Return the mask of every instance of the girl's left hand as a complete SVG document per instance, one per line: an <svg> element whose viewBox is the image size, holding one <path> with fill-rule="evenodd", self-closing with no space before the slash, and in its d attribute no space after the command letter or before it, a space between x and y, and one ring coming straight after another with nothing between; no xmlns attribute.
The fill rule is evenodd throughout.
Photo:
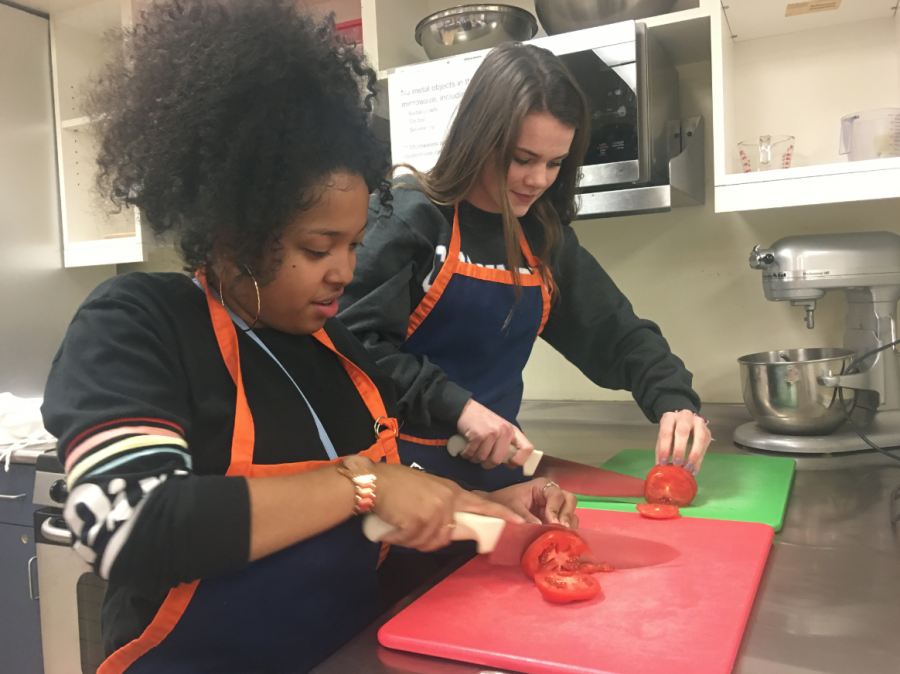
<svg viewBox="0 0 900 674"><path fill-rule="evenodd" d="M682 466L695 475L698 473L706 451L712 439L706 420L688 410L683 410L676 412L668 412L663 415L660 421L660 428L656 448L656 460L658 464L664 465L671 461L675 466ZM688 444L692 440L690 452L685 462Z"/></svg>
<svg viewBox="0 0 900 674"><path fill-rule="evenodd" d="M562 489L557 485L544 478L537 478L528 482L512 486L492 492L475 492L480 496L503 505L522 517L528 523L561 525L573 529L578 528L579 518L574 512L577 505L577 499L575 495Z"/></svg>

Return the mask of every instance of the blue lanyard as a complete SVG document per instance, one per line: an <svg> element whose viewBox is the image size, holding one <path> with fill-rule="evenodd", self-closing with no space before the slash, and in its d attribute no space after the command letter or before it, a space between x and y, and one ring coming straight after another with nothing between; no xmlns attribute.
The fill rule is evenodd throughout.
<svg viewBox="0 0 900 674"><path fill-rule="evenodd" d="M330 460L334 460L338 458L336 451L320 420L303 392L294 379L270 350L253 331L249 329L245 322L231 311L227 305L223 305L233 322L259 346L281 369L298 391L306 404L313 418L322 444ZM193 282L202 290L204 286L194 277ZM217 299L221 301L216 292L210 287L209 292Z"/></svg>

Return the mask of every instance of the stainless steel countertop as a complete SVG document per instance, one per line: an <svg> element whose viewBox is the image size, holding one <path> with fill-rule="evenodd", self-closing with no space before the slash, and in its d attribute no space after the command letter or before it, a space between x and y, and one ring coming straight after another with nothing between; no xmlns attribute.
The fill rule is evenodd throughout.
<svg viewBox="0 0 900 674"><path fill-rule="evenodd" d="M783 530L776 534L734 668L734 674L897 674L900 670L900 534L891 521L890 493L900 484L900 463L874 453L840 457L799 457ZM537 447L556 456L598 465L623 449L655 446L656 428L642 419L632 403L525 403L520 420L525 432ZM315 674L466 674L487 673L484 667L386 650L377 643L377 628L441 578L434 578L383 616L315 670ZM721 453L741 452L730 443L735 428L750 419L742 405L711 405L703 407L716 441L709 450ZM704 636L685 635L685 648Z"/></svg>
<svg viewBox="0 0 900 674"><path fill-rule="evenodd" d="M11 463L28 464L35 464L39 456L49 450L53 450L57 447L54 441L49 443L43 443L19 449L13 450L10 460ZM9 446L0 446L0 457L5 457L5 451Z"/></svg>

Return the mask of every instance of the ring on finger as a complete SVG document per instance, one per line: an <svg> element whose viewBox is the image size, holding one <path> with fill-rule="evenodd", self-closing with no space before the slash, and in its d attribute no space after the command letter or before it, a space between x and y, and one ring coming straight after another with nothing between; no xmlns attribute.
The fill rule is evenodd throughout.
<svg viewBox="0 0 900 674"><path fill-rule="evenodd" d="M548 488L552 486L561 489L561 487L556 483L552 481L551 481L546 484L546 486L545 484L541 490L542 497L545 493L545 492Z"/></svg>
<svg viewBox="0 0 900 674"><path fill-rule="evenodd" d="M443 528L445 528L451 530L455 529L456 525L456 521L451 521L451 522L444 525L443 524Z"/></svg>

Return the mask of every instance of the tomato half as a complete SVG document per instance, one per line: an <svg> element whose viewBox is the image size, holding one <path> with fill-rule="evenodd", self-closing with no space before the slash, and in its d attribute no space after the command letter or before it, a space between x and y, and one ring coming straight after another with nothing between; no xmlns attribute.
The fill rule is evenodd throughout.
<svg viewBox="0 0 900 674"><path fill-rule="evenodd" d="M565 603L590 599L598 595L601 589L599 582L591 575L581 574L563 575L548 571L539 571L535 577L535 583L542 596L547 600L556 603Z"/></svg>
<svg viewBox="0 0 900 674"><path fill-rule="evenodd" d="M680 516L679 508L673 505L661 504L640 503L636 506L638 511L642 516L653 519L672 519Z"/></svg>
<svg viewBox="0 0 900 674"><path fill-rule="evenodd" d="M665 466L659 465L654 466L647 475L645 482L645 498L648 503L657 503L683 507L689 505L697 494L697 483L693 475L687 470L682 467L670 464Z"/></svg>
<svg viewBox="0 0 900 674"><path fill-rule="evenodd" d="M573 532L562 530L551 530L539 537L528 547L521 560L521 566L526 575L530 578L534 578L537 572L543 570L554 572L568 565L571 566L572 562L585 553L592 554L586 544Z"/></svg>

